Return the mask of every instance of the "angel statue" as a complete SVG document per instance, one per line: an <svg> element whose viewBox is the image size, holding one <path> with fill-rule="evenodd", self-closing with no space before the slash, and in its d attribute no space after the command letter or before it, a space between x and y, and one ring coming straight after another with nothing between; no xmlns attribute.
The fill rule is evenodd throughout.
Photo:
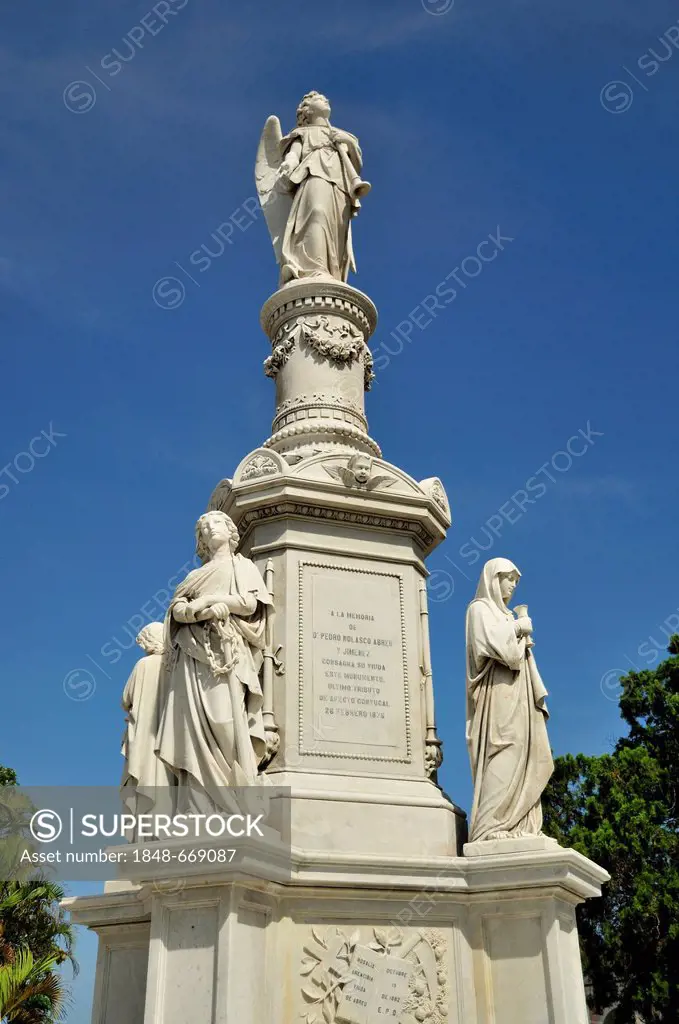
<svg viewBox="0 0 679 1024"><path fill-rule="evenodd" d="M370 191L371 185L360 177L362 158L357 137L330 125L330 107L327 97L313 91L306 94L297 108L297 126L283 138L279 118L271 115L265 123L257 153L255 172L257 190L280 269L280 285L300 278L321 276L346 281L350 270L356 270L352 246L350 221L360 210L360 199Z"/></svg>

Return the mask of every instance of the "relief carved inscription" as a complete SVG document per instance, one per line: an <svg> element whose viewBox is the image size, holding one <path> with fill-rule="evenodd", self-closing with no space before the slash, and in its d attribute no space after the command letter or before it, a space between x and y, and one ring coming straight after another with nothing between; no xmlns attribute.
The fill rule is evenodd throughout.
<svg viewBox="0 0 679 1024"><path fill-rule="evenodd" d="M349 966L348 977L343 989L336 1016L337 1024L371 1024L376 1011L379 1019L392 1020L400 1018L402 1009L410 994L409 986L416 966L399 958L375 951L367 946L356 945L353 957Z"/></svg>
<svg viewBox="0 0 679 1024"><path fill-rule="evenodd" d="M302 678L300 716L301 752L375 760L410 761L410 721L402 578L399 574L306 562L300 564L300 666Z"/></svg>
<svg viewBox="0 0 679 1024"><path fill-rule="evenodd" d="M397 927L372 927L373 940L361 942L361 927L348 935L338 927L327 929L324 933L312 926L310 939L305 943L300 972L304 980L301 991L304 1003L301 1015L305 1024L440 1024L448 1024L450 995L447 961L448 948L445 933L438 929L422 929L406 935Z"/></svg>

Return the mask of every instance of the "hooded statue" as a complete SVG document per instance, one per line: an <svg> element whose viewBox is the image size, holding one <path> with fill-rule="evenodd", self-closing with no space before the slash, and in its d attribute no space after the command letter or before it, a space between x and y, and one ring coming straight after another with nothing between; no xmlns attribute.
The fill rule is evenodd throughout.
<svg viewBox="0 0 679 1024"><path fill-rule="evenodd" d="M124 804L131 813L144 814L168 810L171 788L176 783L173 775L155 753L154 748L163 705L162 667L164 643L164 627L162 622L151 622L143 628L135 640L146 654L135 665L125 687L122 702L126 715L126 728L121 749L125 762L121 783L121 792Z"/></svg>
<svg viewBox="0 0 679 1024"><path fill-rule="evenodd" d="M474 784L474 794L470 828L470 841L540 835L542 823L541 795L553 771L553 762L546 727L547 711L545 703L547 692L540 677L531 648L532 626L527 618L516 618L506 604L521 574L512 561L496 557L485 564L474 599L468 607L466 620L467 682L467 715L466 734ZM502 578L509 578L509 594L503 597Z"/></svg>

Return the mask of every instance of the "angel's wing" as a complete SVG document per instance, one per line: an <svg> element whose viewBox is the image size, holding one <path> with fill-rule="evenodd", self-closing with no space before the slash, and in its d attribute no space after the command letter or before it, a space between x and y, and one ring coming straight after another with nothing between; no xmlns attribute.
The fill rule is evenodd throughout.
<svg viewBox="0 0 679 1024"><path fill-rule="evenodd" d="M347 467L340 467L339 471L341 478L345 485L350 488L356 486L356 478L354 472Z"/></svg>
<svg viewBox="0 0 679 1024"><path fill-rule="evenodd" d="M206 511L222 511L228 497L232 488L232 480L227 477L218 483L211 496Z"/></svg>
<svg viewBox="0 0 679 1024"><path fill-rule="evenodd" d="M281 191L276 187L281 159L281 144L282 136L280 122L277 116L271 115L264 125L257 152L255 171L255 180L261 207L264 213L278 264L282 262L282 242L292 202L292 194Z"/></svg>
<svg viewBox="0 0 679 1024"><path fill-rule="evenodd" d="M396 482L396 478L389 475L378 475L371 478L367 484L367 489L371 491L379 487L390 487Z"/></svg>
<svg viewBox="0 0 679 1024"><path fill-rule="evenodd" d="M350 488L356 485L356 481L355 476L352 470L347 467L339 466L329 466L324 464L325 471L334 479L342 482L346 486Z"/></svg>

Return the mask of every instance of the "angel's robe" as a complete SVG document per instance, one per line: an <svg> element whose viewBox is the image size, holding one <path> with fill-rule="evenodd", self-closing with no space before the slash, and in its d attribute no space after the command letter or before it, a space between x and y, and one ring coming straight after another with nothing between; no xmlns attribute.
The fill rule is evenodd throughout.
<svg viewBox="0 0 679 1024"><path fill-rule="evenodd" d="M179 779L179 810L186 811L188 805L203 812L214 807L225 807L227 787L252 785L257 779L258 765L267 750L262 712L263 699L259 676L265 640L265 606L273 604L260 573L251 560L237 553L228 559L213 561L191 572L175 591L166 616L167 699L160 726L157 753ZM243 615L234 610L226 622L234 643L225 646L213 622L181 623L174 618L173 611L178 601L191 601L207 594L219 599L239 597L243 603ZM228 675L215 675L209 661L222 666L231 655L236 657ZM244 600L251 595L257 599L256 611L248 616Z"/></svg>
<svg viewBox="0 0 679 1024"><path fill-rule="evenodd" d="M353 206L352 183L348 178L347 167L337 148L338 143L347 144L349 162L358 174L363 163L357 138L347 132L321 125L299 126L280 141L283 159L295 141L301 144L301 159L288 178L296 188L282 243L282 282L296 278L325 274L346 282L350 268L355 271L350 223ZM331 131L337 140L334 144L331 140Z"/></svg>
<svg viewBox="0 0 679 1024"><path fill-rule="evenodd" d="M534 657L524 638L516 638L514 614L489 595L472 601L467 612L467 740L474 784L474 792L469 841L541 834L542 820L541 795L553 771L553 761L546 728L547 710L545 704L547 693L540 677Z"/></svg>

